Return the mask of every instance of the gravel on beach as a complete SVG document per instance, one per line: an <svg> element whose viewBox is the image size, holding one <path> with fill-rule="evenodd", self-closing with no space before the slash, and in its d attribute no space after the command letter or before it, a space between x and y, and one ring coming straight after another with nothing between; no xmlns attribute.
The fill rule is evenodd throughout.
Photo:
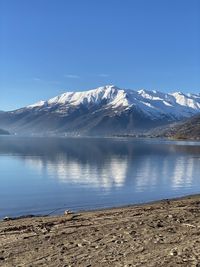
<svg viewBox="0 0 200 267"><path fill-rule="evenodd" d="M38 266L66 267L72 266L76 267L81 266L85 267L112 266L119 267L143 266L152 267L171 266L200 267L200 196L196 195L174 200L167 200L141 205L95 211L67 214L59 216L23 218L19 219L3 221L0 222L0 266L11 266L18 267L27 266L31 267Z"/></svg>

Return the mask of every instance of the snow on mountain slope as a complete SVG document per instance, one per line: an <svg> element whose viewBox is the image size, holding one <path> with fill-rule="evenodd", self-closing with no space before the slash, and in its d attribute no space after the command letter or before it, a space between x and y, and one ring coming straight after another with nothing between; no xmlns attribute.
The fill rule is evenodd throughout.
<svg viewBox="0 0 200 267"><path fill-rule="evenodd" d="M77 108L81 106L89 109L91 107L108 109L112 109L115 113L119 112L120 113L133 107L142 112L147 116L154 119L166 116L174 120L192 116L200 111L200 94L184 94L180 92L169 93L165 93L153 90L154 91L142 90L136 91L128 89L121 89L113 85L109 85L92 90L80 92L67 92L46 101L41 101L35 104L25 107L30 110L30 109L47 111L53 108L53 112L57 113L66 114L68 113L69 108Z"/></svg>
<svg viewBox="0 0 200 267"><path fill-rule="evenodd" d="M82 104L86 106L89 105L94 104L96 105L100 103L104 100L106 100L110 101L114 100L117 95L123 94L123 90L118 89L117 87L111 86L107 86L103 87L99 87L99 88L87 91L79 92L68 92L50 99L47 101L41 101L33 105L28 106L28 108L45 106L54 105L64 105L78 106Z"/></svg>
<svg viewBox="0 0 200 267"><path fill-rule="evenodd" d="M165 93L157 91L142 90L136 91L128 89L121 89L113 85L108 85L96 89L80 92L67 92L48 100L39 102L20 109L8 112L0 113L0 128L5 129L12 133L27 134L62 134L83 135L132 134L144 133L157 127L164 127L169 124L188 118L196 114L200 113L200 94L184 94L180 92L170 93Z"/></svg>

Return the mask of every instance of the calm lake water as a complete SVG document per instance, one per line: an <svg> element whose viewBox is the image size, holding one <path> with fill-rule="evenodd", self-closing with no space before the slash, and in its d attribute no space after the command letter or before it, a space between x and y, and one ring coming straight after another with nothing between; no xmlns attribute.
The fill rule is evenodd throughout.
<svg viewBox="0 0 200 267"><path fill-rule="evenodd" d="M196 193L200 193L200 142L169 141L152 139L110 138L51 138L0 136L0 217L7 216L18 216L24 214L48 214L54 210L53 214L61 213L66 209L76 210L109 207L138 203Z"/></svg>

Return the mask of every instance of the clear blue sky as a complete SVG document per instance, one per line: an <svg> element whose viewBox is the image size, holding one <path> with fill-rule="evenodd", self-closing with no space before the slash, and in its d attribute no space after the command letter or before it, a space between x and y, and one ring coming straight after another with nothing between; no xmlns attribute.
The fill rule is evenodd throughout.
<svg viewBox="0 0 200 267"><path fill-rule="evenodd" d="M168 92L178 90L185 92L200 92L200 0L194 0L0 0L0 110L9 110L29 104L42 99L46 99L66 91L82 90L96 87L107 84L114 84L120 87L136 89L144 88L149 89L155 89Z"/></svg>

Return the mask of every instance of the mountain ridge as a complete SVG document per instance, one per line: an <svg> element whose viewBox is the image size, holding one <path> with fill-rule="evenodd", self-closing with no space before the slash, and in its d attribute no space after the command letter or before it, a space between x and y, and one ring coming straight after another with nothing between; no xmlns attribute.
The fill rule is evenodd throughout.
<svg viewBox="0 0 200 267"><path fill-rule="evenodd" d="M22 131L35 133L39 132L54 133L93 134L103 134L119 132L120 133L126 132L131 133L144 131L151 128L188 118L200 112L200 94L185 94L180 92L170 93L165 93L153 90L153 91L143 89L136 91L129 89L122 89L113 85L106 85L95 89L79 92L67 92L45 101L43 100L31 105L12 111L0 114L0 127L11 131L17 132Z"/></svg>
<svg viewBox="0 0 200 267"><path fill-rule="evenodd" d="M132 105L139 105L148 113L150 109L155 110L161 113L166 113L168 109L174 105L180 109L174 111L176 117L178 113L181 113L180 117L187 117L187 114L182 114L189 112L189 115L197 113L194 111L199 110L200 112L200 94L185 94L181 92L165 93L154 90L151 91L142 89L137 91L130 89L120 89L119 87L112 85L108 85L106 86L100 87L91 90L78 92L67 92L60 95L52 98L46 101L43 100L28 106L24 108L38 108L45 107L58 104L59 105L69 104L70 105L77 106L81 104L86 105L97 104L103 100L109 100L107 104L115 108L121 106L129 108ZM159 101L163 103L163 105L159 106ZM156 101L158 103L151 104ZM187 111L184 108L188 109ZM184 107L183 109L180 107Z"/></svg>

